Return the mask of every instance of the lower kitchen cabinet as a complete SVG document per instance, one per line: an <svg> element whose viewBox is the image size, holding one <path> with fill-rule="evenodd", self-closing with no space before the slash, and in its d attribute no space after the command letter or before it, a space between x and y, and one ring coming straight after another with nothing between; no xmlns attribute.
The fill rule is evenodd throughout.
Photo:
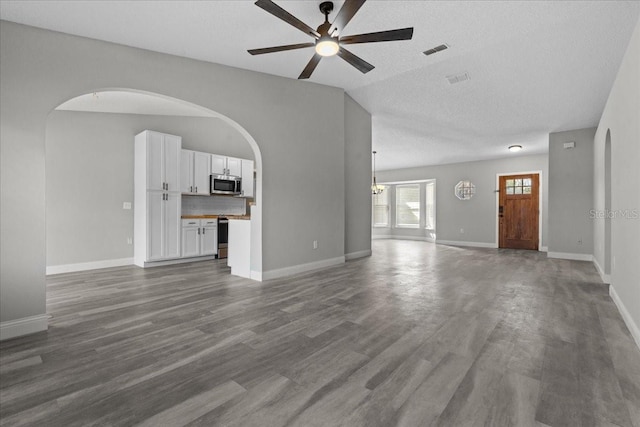
<svg viewBox="0 0 640 427"><path fill-rule="evenodd" d="M145 205L136 207L140 210L137 215L145 217L138 221L143 224L136 228L136 241L140 247L135 254L134 260L136 265L143 266L145 262L150 262L176 258L180 257L180 235L181 195L176 193L153 191L147 191Z"/></svg>
<svg viewBox="0 0 640 427"><path fill-rule="evenodd" d="M217 220L213 219L182 219L182 258L217 255Z"/></svg>

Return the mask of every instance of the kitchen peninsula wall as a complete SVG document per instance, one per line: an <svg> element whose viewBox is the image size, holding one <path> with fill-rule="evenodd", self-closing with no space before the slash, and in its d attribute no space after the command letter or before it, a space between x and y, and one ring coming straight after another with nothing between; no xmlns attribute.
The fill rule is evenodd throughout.
<svg viewBox="0 0 640 427"><path fill-rule="evenodd" d="M182 196L182 215L205 215L209 214L226 215L244 215L248 212L246 208L246 199L242 198L229 197L225 196Z"/></svg>

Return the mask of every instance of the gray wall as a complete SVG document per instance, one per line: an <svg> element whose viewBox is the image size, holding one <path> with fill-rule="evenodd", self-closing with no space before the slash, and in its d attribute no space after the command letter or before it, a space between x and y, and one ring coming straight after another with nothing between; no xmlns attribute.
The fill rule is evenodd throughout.
<svg viewBox="0 0 640 427"><path fill-rule="evenodd" d="M548 252L579 254L593 254L593 226L589 215L593 205L593 139L595 132L595 128L590 128L549 134L549 205L549 235ZM567 142L575 142L575 149L564 149L563 144Z"/></svg>
<svg viewBox="0 0 640 427"><path fill-rule="evenodd" d="M133 257L133 246L127 244L127 237L133 237L133 210L122 210L122 203L133 201L133 136L146 129L183 136L183 148L243 158L254 159L254 154L246 140L233 128L218 118L179 117L61 111L54 111L49 115L46 131L46 158L45 163L46 195L46 263L51 266Z"/></svg>
<svg viewBox="0 0 640 427"><path fill-rule="evenodd" d="M127 88L164 95L202 106L230 118L244 128L259 146L262 164L262 201L258 200L262 214L262 251L261 268L263 272L344 256L345 214L344 174L345 134L344 90L340 89L223 66L49 31L2 21L0 25L0 130L1 180L0 322L45 314L45 134L47 115L61 103L78 95L111 88ZM319 250L312 250L313 239L319 240Z"/></svg>
<svg viewBox="0 0 640 427"><path fill-rule="evenodd" d="M372 199L370 191L371 181L371 146L372 132L371 115L350 97L345 94L345 244L345 255L353 254L360 255L371 251L371 205Z"/></svg>
<svg viewBox="0 0 640 427"><path fill-rule="evenodd" d="M594 209L603 212L605 207L605 179L604 175L605 143L607 131L611 131L611 208L613 212L640 212L640 101L640 20L634 31L596 132L594 143ZM640 258L640 218L633 219L620 215L611 219L611 286L624 307L627 323L634 334L636 341L640 346L640 270L637 263ZM604 219L593 220L594 234L594 258L600 269L604 268L605 249Z"/></svg>
<svg viewBox="0 0 640 427"><path fill-rule="evenodd" d="M478 243L490 245L496 243L496 175L529 171L541 171L540 189L542 193L542 236L541 247L547 246L548 158L545 154L533 156L522 156L493 160L431 166L398 170L381 171L377 173L378 182L396 182L436 179L436 232L437 240ZM470 180L476 185L476 195L468 201L460 201L454 194L454 186L461 180ZM385 235L425 237L424 229L401 229L393 228L389 230L373 228L373 236ZM459 232L464 228L464 233Z"/></svg>

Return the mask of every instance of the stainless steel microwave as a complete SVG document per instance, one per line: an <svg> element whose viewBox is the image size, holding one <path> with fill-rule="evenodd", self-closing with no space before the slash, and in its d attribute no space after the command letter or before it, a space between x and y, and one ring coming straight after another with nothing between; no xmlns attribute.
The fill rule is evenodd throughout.
<svg viewBox="0 0 640 427"><path fill-rule="evenodd" d="M241 188L241 178L236 176L216 175L210 175L210 194L216 194L239 195L242 193Z"/></svg>

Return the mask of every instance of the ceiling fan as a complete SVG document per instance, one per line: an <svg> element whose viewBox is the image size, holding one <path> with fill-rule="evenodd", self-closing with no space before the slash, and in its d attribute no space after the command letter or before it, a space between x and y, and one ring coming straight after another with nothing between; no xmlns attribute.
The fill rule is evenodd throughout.
<svg viewBox="0 0 640 427"><path fill-rule="evenodd" d="M370 71L375 67L344 48L344 45L361 43L380 42L402 40L411 40L413 33L413 27L348 36L342 36L342 31L365 2L367 0L346 0L332 24L328 21L328 16L333 10L333 1L324 1L319 6L320 10L325 16L325 21L315 30L286 11L271 0L257 0L254 4L314 38L315 42L310 42L248 50L249 54L256 55L305 48L315 46L315 53L300 75L297 79L308 79L315 69L323 56L332 56L336 54L363 73Z"/></svg>

